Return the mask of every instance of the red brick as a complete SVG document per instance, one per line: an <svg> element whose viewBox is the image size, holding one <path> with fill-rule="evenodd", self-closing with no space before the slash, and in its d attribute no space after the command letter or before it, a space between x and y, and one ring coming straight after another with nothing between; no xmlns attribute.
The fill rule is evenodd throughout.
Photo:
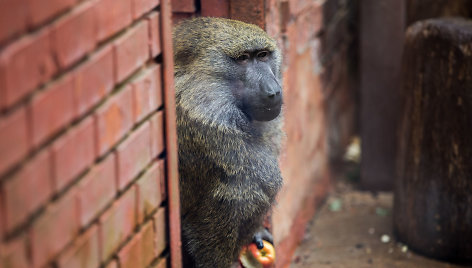
<svg viewBox="0 0 472 268"><path fill-rule="evenodd" d="M0 54L0 108L6 107L11 105L31 92L38 86L51 78L57 71L52 55L50 44L49 31L44 30L34 35L29 35L7 46Z"/></svg>
<svg viewBox="0 0 472 268"><path fill-rule="evenodd" d="M151 127L151 154L152 158L154 158L160 155L163 151L165 146L164 139L164 113L160 111L152 116L150 119Z"/></svg>
<svg viewBox="0 0 472 268"><path fill-rule="evenodd" d="M146 70L138 77L132 82L133 92L133 98L134 102L133 109L134 121L136 122L140 121L149 114L153 111L155 111L158 107L162 105L161 82L160 81L160 65L154 65L154 66Z"/></svg>
<svg viewBox="0 0 472 268"><path fill-rule="evenodd" d="M104 209L106 205L112 201L117 191L116 181L115 154L111 154L91 170L83 179L80 183L80 189L78 194L79 198L80 218L82 226L87 225L100 211Z"/></svg>
<svg viewBox="0 0 472 268"><path fill-rule="evenodd" d="M135 187L132 187L120 197L107 212L104 213L100 219L101 260L105 261L111 257L118 247L132 232L136 224L136 191Z"/></svg>
<svg viewBox="0 0 472 268"><path fill-rule="evenodd" d="M65 186L70 183L73 179L93 163L95 156L94 123L92 118L88 118L69 131L52 145L52 152L54 176L54 182L56 191L60 191Z"/></svg>
<svg viewBox="0 0 472 268"><path fill-rule="evenodd" d="M3 245L2 251L0 257L0 267L9 268L27 268L31 267L30 259L29 259L27 251L27 243L26 236L22 235L21 236Z"/></svg>
<svg viewBox="0 0 472 268"><path fill-rule="evenodd" d="M118 256L120 264L120 268L125 268L146 267L144 266L143 265L143 261L141 253L141 244L142 236L141 234L137 234L122 248L118 254Z"/></svg>
<svg viewBox="0 0 472 268"><path fill-rule="evenodd" d="M39 145L52 135L68 124L73 117L73 113L74 109L73 105L73 80L72 76L67 76L67 77L58 82L56 82L47 89L36 96L29 105L29 115L32 120L32 139L33 145L37 147Z"/></svg>
<svg viewBox="0 0 472 268"><path fill-rule="evenodd" d="M319 8L324 6L321 6L328 2L332 3L336 3L340 1L322 1L324 2L316 1L294 0L296 1L291 0L293 1L288 1L290 4L290 9L292 16L296 16L303 13L304 12L308 9L313 8Z"/></svg>
<svg viewBox="0 0 472 268"><path fill-rule="evenodd" d="M266 6L266 1L264 0L242 1L234 0L230 0L230 11L229 17L233 19L243 21L247 23L255 24L265 30L266 18L265 14Z"/></svg>
<svg viewBox="0 0 472 268"><path fill-rule="evenodd" d="M97 110L95 114L97 137L97 151L100 156L107 151L118 142L131 127L133 123L132 118L133 118L132 113L132 87L128 85L115 95L110 98L104 105Z"/></svg>
<svg viewBox="0 0 472 268"><path fill-rule="evenodd" d="M164 268L168 267L167 264L167 259L160 259L157 263L151 266L151 268Z"/></svg>
<svg viewBox="0 0 472 268"><path fill-rule="evenodd" d="M195 14L193 13L174 13L176 12L172 13L172 19L173 25L174 25L184 20L189 19L195 17Z"/></svg>
<svg viewBox="0 0 472 268"><path fill-rule="evenodd" d="M78 60L95 47L96 41L96 22L95 9L96 1L90 1L82 4L65 17L54 23L52 27L51 34L53 50L56 54L59 65L62 68L66 68Z"/></svg>
<svg viewBox="0 0 472 268"><path fill-rule="evenodd" d="M133 10L133 19L136 19L140 17L145 13L148 12L160 4L160 0L132 0Z"/></svg>
<svg viewBox="0 0 472 268"><path fill-rule="evenodd" d="M147 122L134 132L122 143L117 147L117 165L118 183L119 189L122 189L149 163L151 159L150 140L150 124Z"/></svg>
<svg viewBox="0 0 472 268"><path fill-rule="evenodd" d="M287 2L280 2L280 4L278 0L268 0L265 5L276 7L277 12L266 12L265 16L266 18L266 31L269 35L270 36L276 39L278 39L282 33L281 28L286 26L282 24L281 17L285 16L284 12L288 11L289 3Z"/></svg>
<svg viewBox="0 0 472 268"><path fill-rule="evenodd" d="M142 228L140 232L142 236L141 241L141 253L143 262L143 266L141 267L148 267L151 262L157 255L157 253L155 249L154 238L155 237L154 232L154 228L153 223L152 221L148 221Z"/></svg>
<svg viewBox="0 0 472 268"><path fill-rule="evenodd" d="M142 227L138 234L137 234L122 248L118 254L118 257L120 261L120 268L148 267L149 265L156 255L154 244L154 237L153 226L152 221L150 221Z"/></svg>
<svg viewBox="0 0 472 268"><path fill-rule="evenodd" d="M27 10L25 7L25 0L5 0L0 2L0 43L5 40L17 34L26 30L27 14Z"/></svg>
<svg viewBox="0 0 472 268"><path fill-rule="evenodd" d="M160 54L161 52L161 42L160 21L160 13L158 12L152 12L147 18L149 25L149 41L151 57L154 58Z"/></svg>
<svg viewBox="0 0 472 268"><path fill-rule="evenodd" d="M167 192L166 173L166 164L165 160L159 160L160 178L161 199L162 200L166 200L167 196Z"/></svg>
<svg viewBox="0 0 472 268"><path fill-rule="evenodd" d="M156 162L139 178L137 182L138 196L138 221L143 222L145 217L150 216L155 209L159 206L161 202L160 175L161 170L158 162Z"/></svg>
<svg viewBox="0 0 472 268"><path fill-rule="evenodd" d="M178 12L193 13L196 11L195 2L194 0L172 0L171 3L173 13Z"/></svg>
<svg viewBox="0 0 472 268"><path fill-rule="evenodd" d="M9 116L0 117L0 174L8 170L13 165L25 157L30 148L27 130L27 120L26 111L23 107L8 115Z"/></svg>
<svg viewBox="0 0 472 268"><path fill-rule="evenodd" d="M303 12L297 17L296 26L296 40L294 40L297 44L297 51L303 51L306 46L310 44L310 40L320 32L323 22L322 7L318 5L313 5L315 6L309 8ZM299 30L303 28L305 30Z"/></svg>
<svg viewBox="0 0 472 268"><path fill-rule="evenodd" d="M50 206L34 223L31 230L32 252L34 267L41 267L53 258L62 249L67 245L78 232L78 223L76 197L76 193L73 191L68 193L55 203Z"/></svg>
<svg viewBox="0 0 472 268"><path fill-rule="evenodd" d="M164 250L166 247L168 239L167 236L166 216L164 208L160 208L154 216L154 220L155 240L155 245L157 254L155 255L160 255Z"/></svg>
<svg viewBox="0 0 472 268"><path fill-rule="evenodd" d="M4 195L6 218L6 228L7 232L12 231L19 224L24 222L31 214L48 200L52 193L52 185L51 162L49 151L43 151L29 162L4 183Z"/></svg>
<svg viewBox="0 0 472 268"><path fill-rule="evenodd" d="M75 0L46 0L48 1L40 0L27 0L29 5L29 25L36 26L56 16L70 7L77 1Z"/></svg>
<svg viewBox="0 0 472 268"><path fill-rule="evenodd" d="M73 243L59 258L57 262L59 267L68 268L81 268L98 267L100 263L99 248L99 242L98 229L97 225L94 225L90 228Z"/></svg>
<svg viewBox="0 0 472 268"><path fill-rule="evenodd" d="M114 43L115 47L115 66L116 68L115 73L117 82L121 82L141 66L149 59L148 36L148 26L147 21L143 21L128 31Z"/></svg>
<svg viewBox="0 0 472 268"><path fill-rule="evenodd" d="M229 2L231 1L225 0L204 0L206 1L201 1L201 16L220 17L229 17ZM273 12L276 13L278 12Z"/></svg>
<svg viewBox="0 0 472 268"><path fill-rule="evenodd" d="M75 115L79 116L86 112L112 90L114 85L113 62L113 53L112 46L106 46L105 48L96 53L83 65L75 72L75 78L74 97L77 110Z"/></svg>
<svg viewBox="0 0 472 268"><path fill-rule="evenodd" d="M118 261L116 260L112 260L112 261L108 263L105 267L106 268L119 268Z"/></svg>
<svg viewBox="0 0 472 268"><path fill-rule="evenodd" d="M97 7L98 29L97 36L100 41L106 39L119 31L123 29L127 26L132 23L132 11L131 0L123 0L119 1L113 0L99 0Z"/></svg>

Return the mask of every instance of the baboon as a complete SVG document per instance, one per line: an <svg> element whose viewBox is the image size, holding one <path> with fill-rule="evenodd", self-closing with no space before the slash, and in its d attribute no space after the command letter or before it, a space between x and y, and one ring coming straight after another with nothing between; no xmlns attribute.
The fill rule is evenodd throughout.
<svg viewBox="0 0 472 268"><path fill-rule="evenodd" d="M175 27L173 34L173 42L175 66L175 75L181 204L182 237L185 260L191 260L184 267L227 268L234 264L238 259L242 246L254 242L262 244L261 238L271 241L271 236L262 226L263 219L269 211L282 182L278 159L282 135L281 124L282 91L281 82L281 56L275 41L257 26L234 20L218 18L197 18L182 22Z"/></svg>

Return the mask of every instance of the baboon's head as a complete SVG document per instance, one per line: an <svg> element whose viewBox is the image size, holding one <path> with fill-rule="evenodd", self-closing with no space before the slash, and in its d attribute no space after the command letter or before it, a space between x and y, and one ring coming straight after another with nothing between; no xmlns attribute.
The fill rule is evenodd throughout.
<svg viewBox="0 0 472 268"><path fill-rule="evenodd" d="M216 111L214 106L219 104L221 109L230 109L229 113L239 113L250 121L269 121L274 119L280 114L282 102L282 93L280 69L281 57L275 41L271 38L260 28L254 25L233 20L218 18L197 18L185 21L176 26L173 36L175 69L177 94L182 96L180 105L198 105L200 109L205 107L217 117L223 112ZM233 111L230 106L237 107L237 111ZM192 100L185 101L186 97Z"/></svg>

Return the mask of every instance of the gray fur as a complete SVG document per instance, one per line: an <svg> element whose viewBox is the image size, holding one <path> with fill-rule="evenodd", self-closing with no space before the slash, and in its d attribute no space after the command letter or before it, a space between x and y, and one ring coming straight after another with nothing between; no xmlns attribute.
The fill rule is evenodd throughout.
<svg viewBox="0 0 472 268"><path fill-rule="evenodd" d="M179 146L179 164L182 212L182 230L184 249L194 260L196 267L228 268L237 260L242 246L250 243L255 232L261 227L263 219L270 209L282 184L282 179L278 163L278 158L282 133L281 128L282 116L267 122L250 121L236 105L235 97L231 93L226 78L232 71L228 59L246 50L263 48L272 50L276 58L271 68L280 82L280 54L273 40L262 30L256 26L232 20L211 18L199 18L181 23L174 29L174 48L178 138Z"/></svg>

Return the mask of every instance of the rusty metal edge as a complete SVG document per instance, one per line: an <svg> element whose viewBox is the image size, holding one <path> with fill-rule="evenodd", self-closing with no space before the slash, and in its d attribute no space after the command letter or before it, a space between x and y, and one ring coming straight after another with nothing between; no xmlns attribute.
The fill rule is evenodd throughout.
<svg viewBox="0 0 472 268"><path fill-rule="evenodd" d="M166 140L167 162L167 175L168 181L167 185L168 195L168 215L169 219L170 261L171 268L182 268L182 263L181 240L179 179L178 168L178 155L176 125L175 98L174 79L173 47L172 46L172 12L170 0L161 0L161 18L163 53L163 69L164 91L165 115Z"/></svg>

